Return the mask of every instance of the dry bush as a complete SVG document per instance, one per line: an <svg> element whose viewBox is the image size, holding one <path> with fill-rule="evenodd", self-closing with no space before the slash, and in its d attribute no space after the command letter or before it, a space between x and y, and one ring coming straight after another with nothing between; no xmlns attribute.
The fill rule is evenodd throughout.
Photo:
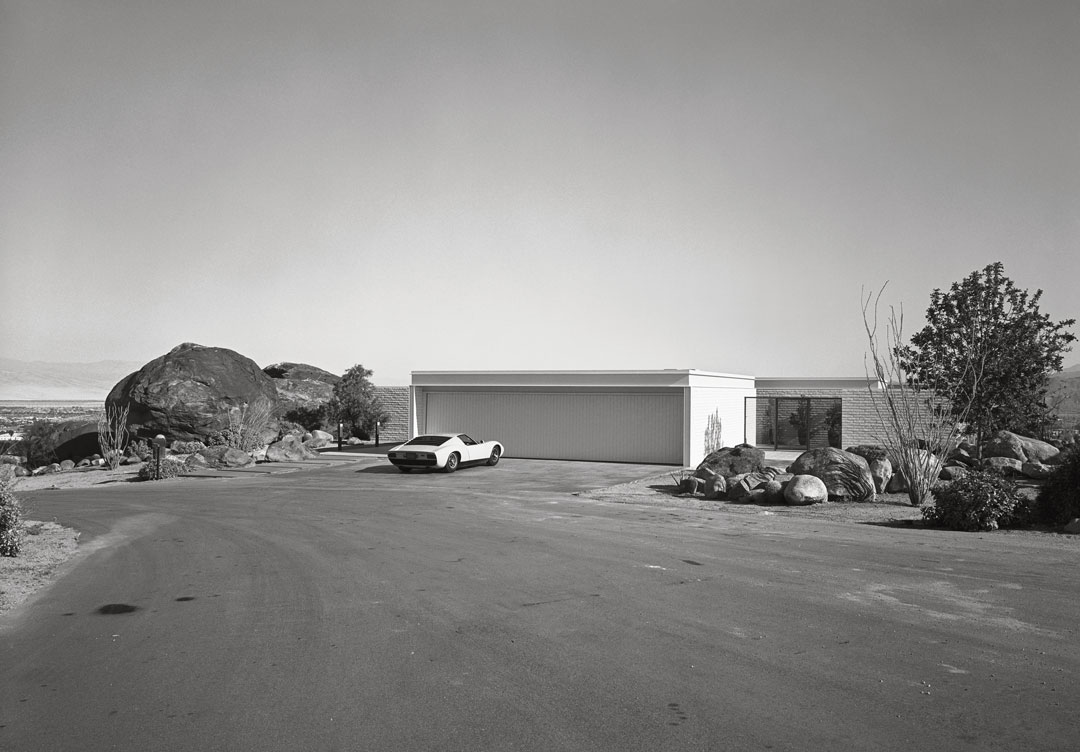
<svg viewBox="0 0 1080 752"><path fill-rule="evenodd" d="M122 407L106 405L104 412L98 419L98 440L102 455L112 470L117 469L123 456L123 450L127 444L128 434L127 425L129 409L127 405Z"/></svg>
<svg viewBox="0 0 1080 752"><path fill-rule="evenodd" d="M961 440L967 413L970 408L970 395L965 399L946 383L927 383L916 379L905 369L900 354L906 345L903 336L903 311L892 308L884 325L883 342L879 338L879 305L884 285L876 296L864 295L862 303L863 324L869 340L869 359L872 363L877 389L871 383L869 391L881 428L880 440L897 463L907 481L909 502L915 507L931 501L931 490L937 481L938 461L919 450L924 449L944 460ZM982 371L980 363L970 360L962 365L971 382L977 384Z"/></svg>

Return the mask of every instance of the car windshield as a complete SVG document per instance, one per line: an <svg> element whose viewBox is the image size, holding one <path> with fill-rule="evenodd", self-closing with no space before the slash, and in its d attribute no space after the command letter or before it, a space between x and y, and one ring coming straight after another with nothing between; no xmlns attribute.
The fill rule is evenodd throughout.
<svg viewBox="0 0 1080 752"><path fill-rule="evenodd" d="M445 436L432 436L419 436L407 442L405 446L416 446L420 445L427 446L439 446L449 440L449 437Z"/></svg>

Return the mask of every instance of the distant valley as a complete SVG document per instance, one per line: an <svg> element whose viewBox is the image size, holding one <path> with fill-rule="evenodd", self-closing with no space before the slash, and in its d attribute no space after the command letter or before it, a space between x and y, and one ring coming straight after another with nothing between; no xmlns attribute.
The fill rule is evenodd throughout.
<svg viewBox="0 0 1080 752"><path fill-rule="evenodd" d="M28 362L0 357L0 400L37 400L41 401L86 400L104 401L112 387L126 376L141 368L145 363L111 360L106 360L89 363L72 363L33 361Z"/></svg>
<svg viewBox="0 0 1080 752"><path fill-rule="evenodd" d="M1080 364L1065 369L1051 378L1048 402L1058 414L1064 417L1066 426L1075 426L1080 425Z"/></svg>

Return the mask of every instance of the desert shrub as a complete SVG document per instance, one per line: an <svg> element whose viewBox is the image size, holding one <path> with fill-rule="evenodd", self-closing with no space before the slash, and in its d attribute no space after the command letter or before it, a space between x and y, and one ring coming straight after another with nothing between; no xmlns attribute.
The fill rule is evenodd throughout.
<svg viewBox="0 0 1080 752"><path fill-rule="evenodd" d="M139 439L130 443L126 449L128 456L138 457L139 459L144 460L152 455L152 449L149 443L146 439Z"/></svg>
<svg viewBox="0 0 1080 752"><path fill-rule="evenodd" d="M1066 451L1064 462L1058 466L1045 482L1038 495L1036 505L1036 514L1039 519L1050 524L1065 524L1080 516L1080 446L1075 445Z"/></svg>
<svg viewBox="0 0 1080 752"><path fill-rule="evenodd" d="M21 451L26 455L28 467L33 468L51 464L57 461L54 427L49 421L37 420L32 423L22 431Z"/></svg>
<svg viewBox="0 0 1080 752"><path fill-rule="evenodd" d="M20 502L11 489L12 484L10 478L0 478L0 556L14 557L18 555L21 549L24 535L22 507Z"/></svg>
<svg viewBox="0 0 1080 752"><path fill-rule="evenodd" d="M288 435L294 435L301 436L309 430L303 424L286 419L279 422L279 438Z"/></svg>
<svg viewBox="0 0 1080 752"><path fill-rule="evenodd" d="M1024 525L1030 521L1031 512L1027 499L1020 494L1015 484L999 473L987 471L973 470L958 480L937 485L932 489L933 503L923 509L923 517L931 523L948 529L964 531L988 531L1004 527Z"/></svg>
<svg viewBox="0 0 1080 752"><path fill-rule="evenodd" d="M182 441L176 440L170 445L170 450L175 453L189 455L200 451L207 446L202 442L197 440L189 441Z"/></svg>
<svg viewBox="0 0 1080 752"><path fill-rule="evenodd" d="M138 476L140 480L160 480L177 477L185 472L186 467L184 462L176 458L167 457L162 459L160 463L153 461L146 462L139 469Z"/></svg>

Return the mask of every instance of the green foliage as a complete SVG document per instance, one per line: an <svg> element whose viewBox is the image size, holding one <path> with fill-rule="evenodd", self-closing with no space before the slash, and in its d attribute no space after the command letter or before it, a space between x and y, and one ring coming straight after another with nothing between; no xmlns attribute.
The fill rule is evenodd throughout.
<svg viewBox="0 0 1080 752"><path fill-rule="evenodd" d="M55 452L55 433L53 423L43 420L36 420L22 431L21 451L27 456L27 467L32 468L50 464L57 461L57 456Z"/></svg>
<svg viewBox="0 0 1080 752"><path fill-rule="evenodd" d="M315 407L295 407L287 411L283 415L283 420L289 423L297 425L308 431L322 428L327 423L326 404L321 404Z"/></svg>
<svg viewBox="0 0 1080 752"><path fill-rule="evenodd" d="M352 435L367 435L374 432L377 420L385 426L388 420L389 415L379 401L376 395L374 386L368 379L374 372L358 364L348 370L334 387L333 395L326 407L326 415L330 421L344 423Z"/></svg>
<svg viewBox="0 0 1080 752"><path fill-rule="evenodd" d="M177 477L186 471L186 467L184 462L176 458L170 457L166 457L161 460L160 464L152 459L144 463L139 469L138 476L139 480L162 480Z"/></svg>
<svg viewBox="0 0 1080 752"><path fill-rule="evenodd" d="M0 556L15 557L20 553L24 536L22 507L20 502L11 489L11 480L7 478L0 478Z"/></svg>
<svg viewBox="0 0 1080 752"><path fill-rule="evenodd" d="M956 411L969 409L967 416L980 439L1002 428L1030 435L1044 421L1049 409L1046 402L1050 374L1061 370L1062 357L1076 337L1066 329L1076 323L1074 319L1052 322L1040 309L1041 289L1032 294L1016 288L1012 280L1005 276L1003 264L996 262L952 285L947 293L935 288L926 314L927 325L896 353L914 382L948 400Z"/></svg>
<svg viewBox="0 0 1080 752"><path fill-rule="evenodd" d="M287 420L283 420L279 422L279 438L288 435L292 435L301 436L310 431L303 424Z"/></svg>
<svg viewBox="0 0 1080 752"><path fill-rule="evenodd" d="M924 518L931 523L951 530L970 531L988 531L1004 527L1012 527L1024 525L1030 521L1031 511L1027 499L1020 494L1015 484L998 473L974 470L958 480L938 485L932 489L933 503L922 510Z"/></svg>
<svg viewBox="0 0 1080 752"><path fill-rule="evenodd" d="M1050 524L1066 524L1072 520L1080 517L1080 445L1074 445L1066 452L1063 464L1059 464L1040 490L1037 500L1036 513L1039 519Z"/></svg>

